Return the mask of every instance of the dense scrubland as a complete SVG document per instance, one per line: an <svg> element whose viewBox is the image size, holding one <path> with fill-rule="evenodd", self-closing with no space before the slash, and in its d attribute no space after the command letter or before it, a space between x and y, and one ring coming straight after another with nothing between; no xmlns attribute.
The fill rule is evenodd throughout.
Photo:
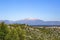
<svg viewBox="0 0 60 40"><path fill-rule="evenodd" d="M60 29L58 28L49 28L45 27L41 28L34 27L23 24L6 24L3 22L1 23L0 24L0 40L60 40Z"/></svg>

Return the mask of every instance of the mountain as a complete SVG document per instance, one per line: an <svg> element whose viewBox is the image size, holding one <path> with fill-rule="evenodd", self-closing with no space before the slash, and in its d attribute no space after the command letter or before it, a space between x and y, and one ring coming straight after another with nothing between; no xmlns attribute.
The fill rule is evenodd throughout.
<svg viewBox="0 0 60 40"><path fill-rule="evenodd" d="M16 23L18 23L21 24L19 23L24 24L35 25L41 25L45 22L44 21L35 19L36 20L24 20L16 21Z"/></svg>
<svg viewBox="0 0 60 40"><path fill-rule="evenodd" d="M0 20L0 22L5 22L7 24L13 24L14 22L15 21L5 20Z"/></svg>
<svg viewBox="0 0 60 40"><path fill-rule="evenodd" d="M34 25L60 25L60 21L44 21L39 19L31 18L30 19L28 18L26 19L16 21L4 20L0 20L0 22L5 22L7 24L14 24L12 23L23 24Z"/></svg>

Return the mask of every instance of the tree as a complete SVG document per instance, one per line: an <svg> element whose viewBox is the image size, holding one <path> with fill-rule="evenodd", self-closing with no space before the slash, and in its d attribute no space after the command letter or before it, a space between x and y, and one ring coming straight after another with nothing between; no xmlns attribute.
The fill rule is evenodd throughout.
<svg viewBox="0 0 60 40"><path fill-rule="evenodd" d="M19 37L17 32L16 29L11 29L11 31L6 35L5 40L19 40Z"/></svg>
<svg viewBox="0 0 60 40"><path fill-rule="evenodd" d="M0 40L5 40L5 36L8 34L9 30L7 25L3 22L1 23L0 24Z"/></svg>
<svg viewBox="0 0 60 40"><path fill-rule="evenodd" d="M19 27L16 27L17 32L19 36L19 40L26 40L26 31L22 29L21 29L20 25Z"/></svg>

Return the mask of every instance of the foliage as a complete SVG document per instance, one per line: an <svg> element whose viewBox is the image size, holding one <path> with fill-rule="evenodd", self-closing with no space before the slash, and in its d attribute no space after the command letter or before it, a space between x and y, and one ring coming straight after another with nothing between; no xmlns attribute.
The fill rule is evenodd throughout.
<svg viewBox="0 0 60 40"><path fill-rule="evenodd" d="M0 24L0 40L60 40L60 28L56 27L58 28L51 28L41 27L43 28L37 27L31 27L27 25L23 24L10 24L8 25L3 22L1 23Z"/></svg>

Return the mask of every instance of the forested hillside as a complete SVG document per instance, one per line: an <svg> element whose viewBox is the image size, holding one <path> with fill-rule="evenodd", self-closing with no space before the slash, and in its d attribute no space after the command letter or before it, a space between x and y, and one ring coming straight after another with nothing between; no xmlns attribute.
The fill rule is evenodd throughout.
<svg viewBox="0 0 60 40"><path fill-rule="evenodd" d="M60 40L60 29L58 28L44 28L46 27L41 28L33 27L23 24L6 24L3 22L1 23L0 24L0 40Z"/></svg>

